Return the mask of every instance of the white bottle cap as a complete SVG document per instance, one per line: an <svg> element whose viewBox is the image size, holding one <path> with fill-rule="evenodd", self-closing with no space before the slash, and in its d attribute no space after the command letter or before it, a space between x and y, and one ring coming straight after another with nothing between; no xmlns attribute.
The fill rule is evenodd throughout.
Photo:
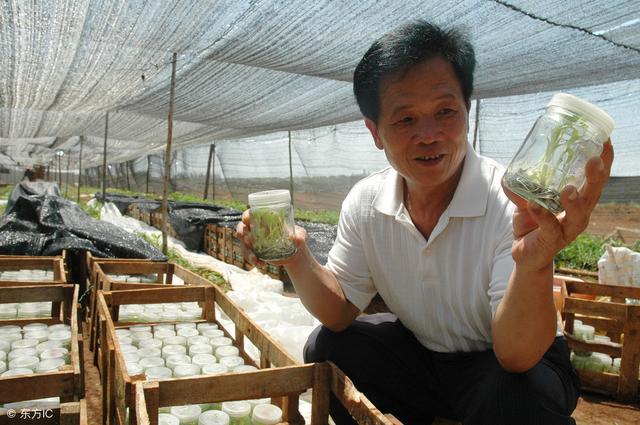
<svg viewBox="0 0 640 425"><path fill-rule="evenodd" d="M232 418L238 418L249 417L251 410L251 405L246 401L228 401L222 403L222 411L228 414Z"/></svg>
<svg viewBox="0 0 640 425"><path fill-rule="evenodd" d="M199 418L198 425L229 425L230 419L228 414L219 410L209 410L202 413Z"/></svg>
<svg viewBox="0 0 640 425"><path fill-rule="evenodd" d="M146 358L141 358L137 364L139 364L142 369L144 370L155 367L161 367L165 366L165 362L162 358L158 357L144 357Z"/></svg>
<svg viewBox="0 0 640 425"><path fill-rule="evenodd" d="M147 379L152 380L164 379L171 378L173 374L171 369L164 367L153 367L145 370L145 375Z"/></svg>
<svg viewBox="0 0 640 425"><path fill-rule="evenodd" d="M195 354L192 358L192 363L197 365L201 367L203 367L210 364L214 364L218 362L215 356L211 354Z"/></svg>
<svg viewBox="0 0 640 425"><path fill-rule="evenodd" d="M582 116L588 121L591 121L600 127L609 137L614 127L615 121L608 114L598 107L582 99L572 95L564 93L558 93L552 97L547 106L557 106L575 113Z"/></svg>
<svg viewBox="0 0 640 425"><path fill-rule="evenodd" d="M226 346L222 346L218 347L215 351L215 355L218 359L219 360L222 358L227 357L238 356L239 354L239 349L236 347L232 345L228 345Z"/></svg>
<svg viewBox="0 0 640 425"><path fill-rule="evenodd" d="M274 204L289 203L291 202L291 198L289 190L267 190L269 191L264 191L252 193L248 195L248 203L253 207L257 207L265 205Z"/></svg>
<svg viewBox="0 0 640 425"><path fill-rule="evenodd" d="M165 358L166 366L171 369L175 368L177 365L184 364L191 364L191 358L185 354L174 354L176 355L172 355Z"/></svg>
<svg viewBox="0 0 640 425"><path fill-rule="evenodd" d="M213 364L208 364L202 367L202 373L206 375L215 375L227 373L230 369L228 367L222 364L216 363L211 363Z"/></svg>
<svg viewBox="0 0 640 425"><path fill-rule="evenodd" d="M200 354L212 354L213 352L213 348L211 345L207 344L198 344L194 345L189 346L189 354L193 356L193 355Z"/></svg>
<svg viewBox="0 0 640 425"><path fill-rule="evenodd" d="M158 425L178 425L180 424L180 420L175 416L171 414L167 413L159 413L158 418Z"/></svg>
<svg viewBox="0 0 640 425"><path fill-rule="evenodd" d="M172 415L178 418L181 424L184 423L186 424L197 423L199 417L201 413L201 407L198 405L187 405L183 406L175 406L171 407L170 411Z"/></svg>
<svg viewBox="0 0 640 425"><path fill-rule="evenodd" d="M58 358L53 359L49 359L40 361L36 369L37 372L47 372L56 371L65 365L65 360Z"/></svg>
<svg viewBox="0 0 640 425"><path fill-rule="evenodd" d="M282 412L280 408L274 405L270 404L259 404L253 408L252 418L255 424L269 425L273 425L282 422Z"/></svg>
<svg viewBox="0 0 640 425"><path fill-rule="evenodd" d="M201 370L199 366L195 364L180 364L175 366L173 370L174 377L178 378L181 377L192 376L199 375Z"/></svg>

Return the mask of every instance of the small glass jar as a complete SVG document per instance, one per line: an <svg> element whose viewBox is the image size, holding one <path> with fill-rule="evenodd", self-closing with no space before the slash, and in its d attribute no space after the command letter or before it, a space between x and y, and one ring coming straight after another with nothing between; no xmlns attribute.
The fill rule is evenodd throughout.
<svg viewBox="0 0 640 425"><path fill-rule="evenodd" d="M252 424L257 425L274 425L282 422L282 410L278 407L274 405L270 404L260 404L253 407L252 418Z"/></svg>
<svg viewBox="0 0 640 425"><path fill-rule="evenodd" d="M563 208L560 202L560 191L569 184L579 189L585 180L585 166L589 159L602 153L603 145L609 137L614 127L614 120L603 111L590 103L569 94L560 93L553 96L547 105L545 112L539 117L512 160L505 174L504 182L510 190L523 198L537 203L555 214L562 212Z"/></svg>
<svg viewBox="0 0 640 425"><path fill-rule="evenodd" d="M291 238L294 232L294 214L289 190L271 190L260 192L252 193L247 196L251 212L251 228L253 251L260 260L278 260L286 258L296 253L296 248Z"/></svg>
<svg viewBox="0 0 640 425"><path fill-rule="evenodd" d="M251 408L250 404L246 401L228 401L222 403L222 411L229 415L230 419L230 425L251 425Z"/></svg>
<svg viewBox="0 0 640 425"><path fill-rule="evenodd" d="M197 425L199 416L202 412L199 405L187 405L183 406L173 406L170 410L171 414L179 419L180 425Z"/></svg>

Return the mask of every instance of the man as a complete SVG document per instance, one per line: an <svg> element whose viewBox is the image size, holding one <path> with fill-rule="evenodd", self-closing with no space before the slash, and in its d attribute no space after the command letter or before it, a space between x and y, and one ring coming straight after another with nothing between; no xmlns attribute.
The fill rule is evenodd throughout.
<svg viewBox="0 0 640 425"><path fill-rule="evenodd" d="M560 196L565 213L556 216L533 203L524 201L501 187L502 166L475 153L466 139L475 60L473 48L457 31L445 31L421 20L400 27L373 43L354 72L354 93L376 146L384 151L391 165L356 184L343 203L336 241L324 267L316 262L306 245L304 231L298 227L294 239L299 251L282 261L304 305L324 324L312 334L305 348L306 361L333 360L383 413L391 413L406 424L429 424L436 415L460 420L465 424L569 424L578 398L577 377L569 362L569 349L559 329L553 299L553 257L584 230L607 180L614 155L608 142L600 158L592 158L586 168L587 182L580 190L567 186ZM394 315L357 316L378 292ZM250 249L251 239L249 213L245 212L237 233ZM331 414L338 424L353 423L347 412L333 401ZM249 261L257 261L250 252Z"/></svg>

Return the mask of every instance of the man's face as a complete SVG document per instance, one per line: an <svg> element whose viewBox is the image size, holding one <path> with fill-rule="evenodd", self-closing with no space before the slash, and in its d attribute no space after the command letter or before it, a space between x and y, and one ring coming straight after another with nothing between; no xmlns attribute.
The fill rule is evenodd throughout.
<svg viewBox="0 0 640 425"><path fill-rule="evenodd" d="M452 65L443 58L438 57L422 61L411 68L404 74L391 75L382 80L380 94L380 111L378 123L365 119L366 124L373 136L377 147L383 149L392 167L402 175L410 186L428 189L436 189L441 186L454 188L459 177L467 147L468 117L469 105L465 102L460 85Z"/></svg>

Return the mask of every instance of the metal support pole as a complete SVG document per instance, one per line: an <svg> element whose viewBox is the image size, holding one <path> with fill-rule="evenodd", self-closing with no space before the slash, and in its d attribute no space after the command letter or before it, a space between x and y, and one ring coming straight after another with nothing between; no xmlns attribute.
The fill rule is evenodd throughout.
<svg viewBox="0 0 640 425"><path fill-rule="evenodd" d="M478 138L479 134L480 112L480 106L481 100L476 98L475 119L474 135L473 144L473 150L478 151L476 148L479 142Z"/></svg>
<svg viewBox="0 0 640 425"><path fill-rule="evenodd" d="M70 158L70 152L68 152L67 157L67 163L65 181L65 199L68 195L69 185L69 178Z"/></svg>
<svg viewBox="0 0 640 425"><path fill-rule="evenodd" d="M108 132L109 112L107 112L105 118L105 131L104 135L103 158L102 181L102 198L104 204L106 201L106 184L107 162L107 144Z"/></svg>
<svg viewBox="0 0 640 425"><path fill-rule="evenodd" d="M165 154L164 168L163 185L162 212L162 250L163 254L167 255L168 249L167 242L168 189L171 167L171 158L173 115L175 92L175 86L177 54L174 51L172 61L172 68L168 118L168 125L167 142Z"/></svg>
<svg viewBox="0 0 640 425"><path fill-rule="evenodd" d="M80 196L82 177L82 158L83 144L84 136L80 136L80 148L79 157L78 176L78 180L77 199L77 203L81 202L80 201Z"/></svg>
<svg viewBox="0 0 640 425"><path fill-rule="evenodd" d="M214 146L216 145L210 145L208 160L206 174L205 181L205 185L203 199L206 200L208 195L209 182L210 178L211 170L212 157L214 153Z"/></svg>
<svg viewBox="0 0 640 425"><path fill-rule="evenodd" d="M212 179L212 201L215 200L216 194L216 189L215 182L216 184L215 173L215 161L216 155L215 150L216 152L216 146L214 142L213 146L212 153L211 175Z"/></svg>
<svg viewBox="0 0 640 425"><path fill-rule="evenodd" d="M290 190L291 202L293 206L294 204L293 180L292 165L292 144L291 131L288 131L288 142L289 164L289 169L290 173L289 177L290 183Z"/></svg>
<svg viewBox="0 0 640 425"><path fill-rule="evenodd" d="M59 189L62 190L62 184L61 165L61 155L55 155L57 156L58 168L58 177Z"/></svg>
<svg viewBox="0 0 640 425"><path fill-rule="evenodd" d="M151 164L151 158L149 154L147 157L147 162L146 181L146 186L145 193L149 193L149 180Z"/></svg>
<svg viewBox="0 0 640 425"><path fill-rule="evenodd" d="M125 161L124 166L125 166L126 182L127 186L127 190L129 191L131 190L129 176L129 168L128 161Z"/></svg>

